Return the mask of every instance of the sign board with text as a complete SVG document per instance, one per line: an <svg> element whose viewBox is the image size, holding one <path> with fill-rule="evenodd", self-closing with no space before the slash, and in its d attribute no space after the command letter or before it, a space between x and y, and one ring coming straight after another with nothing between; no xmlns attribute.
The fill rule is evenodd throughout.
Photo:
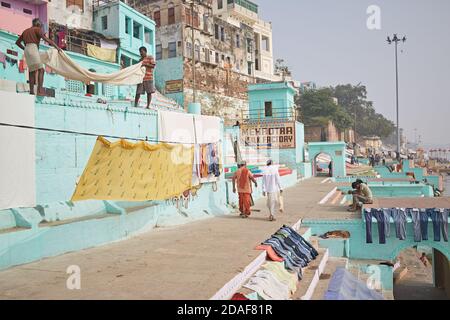
<svg viewBox="0 0 450 320"><path fill-rule="evenodd" d="M175 93L182 92L183 90L183 81L182 79L180 80L172 80L166 81L165 92L167 94L171 93Z"/></svg>
<svg viewBox="0 0 450 320"><path fill-rule="evenodd" d="M295 132L295 122L265 122L263 123L248 123L242 124L240 128L241 138L244 142L246 146L251 146L260 149L288 149L296 147Z"/></svg>

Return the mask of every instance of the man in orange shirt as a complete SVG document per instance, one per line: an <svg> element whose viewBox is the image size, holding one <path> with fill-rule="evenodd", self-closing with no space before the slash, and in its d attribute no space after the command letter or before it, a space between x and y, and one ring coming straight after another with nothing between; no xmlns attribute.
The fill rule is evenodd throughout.
<svg viewBox="0 0 450 320"><path fill-rule="evenodd" d="M155 91L154 83L153 78L153 71L156 65L155 59L151 56L147 56L147 50L145 47L141 47L139 50L141 57L142 64L146 69L145 75L143 79L143 83L138 84L136 92L135 101L135 107L138 107L140 95L146 93L147 95L147 104L146 108L149 110L152 98L152 95Z"/></svg>
<svg viewBox="0 0 450 320"><path fill-rule="evenodd" d="M32 22L32 27L25 30L23 32L17 40L16 45L23 50L29 73L29 78L30 94L34 96L34 88L36 81L36 72L37 74L37 95L41 96L45 95L43 90L44 74L44 65L42 64L39 52L39 46L41 39L42 39L61 52L61 49L57 46L55 42L48 38L42 30L42 22L36 17Z"/></svg>
<svg viewBox="0 0 450 320"><path fill-rule="evenodd" d="M250 171L246 165L246 161L239 164L239 168L234 175L232 180L233 188L233 192L236 193L236 180L237 182L237 189L239 197L239 204L240 216L243 218L248 218L251 214L251 197L252 191L251 180L257 188L257 183L255 179Z"/></svg>

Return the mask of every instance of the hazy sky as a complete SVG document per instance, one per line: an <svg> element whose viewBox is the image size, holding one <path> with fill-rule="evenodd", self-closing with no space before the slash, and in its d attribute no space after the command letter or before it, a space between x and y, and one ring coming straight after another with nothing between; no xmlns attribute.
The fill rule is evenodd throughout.
<svg viewBox="0 0 450 320"><path fill-rule="evenodd" d="M399 46L400 116L400 126L404 128L410 141L414 141L415 136L414 131L415 127L425 144L438 143L450 146L450 0L289 0L255 0L260 6L260 14L264 19L273 23L274 51L275 58L283 58L291 69L296 80L305 81L313 81L322 86L351 83L355 85L360 82L367 86L368 98L373 101L376 110L395 122L395 80L394 45L388 45L386 41L387 36L396 33L407 36L407 42ZM381 10L381 30L368 30L366 23L369 16L366 12L369 5L378 5Z"/></svg>

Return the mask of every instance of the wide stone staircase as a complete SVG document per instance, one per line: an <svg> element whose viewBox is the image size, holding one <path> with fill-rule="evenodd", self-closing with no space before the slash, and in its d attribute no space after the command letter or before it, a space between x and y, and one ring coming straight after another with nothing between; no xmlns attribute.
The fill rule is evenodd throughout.
<svg viewBox="0 0 450 320"><path fill-rule="evenodd" d="M319 246L319 237L311 235L311 229L306 227L294 226L293 228L311 244L315 247L319 254L316 259L310 262L308 266L302 269L302 278L297 285L297 290L290 300L323 300L328 288L333 275L338 268L345 268L353 274L358 279L363 282L367 282L371 275L363 272L354 264L349 263L349 259L341 257L331 257L329 249L325 248ZM228 296L220 296L220 291L213 299L230 299L233 294L238 292L245 295L254 292L243 287L254 273L256 273L268 259L264 252L264 257L261 256L252 263L252 272L246 272L245 276L242 274L235 277L233 284L229 283L225 286L228 291ZM393 296L392 291L384 292L380 289L376 290L383 295L386 300L393 300Z"/></svg>

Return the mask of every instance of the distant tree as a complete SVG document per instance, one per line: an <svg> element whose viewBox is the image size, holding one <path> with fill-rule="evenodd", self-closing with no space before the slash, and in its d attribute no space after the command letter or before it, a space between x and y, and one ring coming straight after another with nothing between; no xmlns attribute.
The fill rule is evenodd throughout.
<svg viewBox="0 0 450 320"><path fill-rule="evenodd" d="M335 103L332 95L332 91L329 87L324 89L314 90L307 90L297 98L297 105L300 105L304 123L307 125L325 125L331 120L339 130L344 130L351 127L353 123L351 118L340 105Z"/></svg>
<svg viewBox="0 0 450 320"><path fill-rule="evenodd" d="M356 133L360 136L369 136L374 135L383 138L387 137L394 131L395 127L394 123L375 111L372 101L367 101L367 91L365 86L358 85L354 86L350 84L340 85L334 87L330 87L333 96L337 98L339 102L339 104L352 119L353 123L354 123L356 117Z"/></svg>

